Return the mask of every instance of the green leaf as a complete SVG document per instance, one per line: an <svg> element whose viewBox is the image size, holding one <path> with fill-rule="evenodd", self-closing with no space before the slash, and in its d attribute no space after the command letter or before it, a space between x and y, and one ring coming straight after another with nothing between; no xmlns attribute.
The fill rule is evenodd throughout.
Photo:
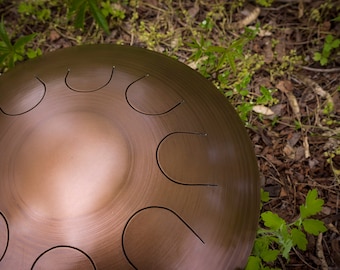
<svg viewBox="0 0 340 270"><path fill-rule="evenodd" d="M107 33L109 33L109 27L104 15L103 14L99 8L98 8L96 0L88 0L89 5L90 9L91 12L95 20L102 29Z"/></svg>
<svg viewBox="0 0 340 270"><path fill-rule="evenodd" d="M328 57L332 49L332 43L325 43L322 51L322 55L326 57L327 55Z"/></svg>
<svg viewBox="0 0 340 270"><path fill-rule="evenodd" d="M210 45L212 46L208 46L206 50L208 52L215 52L222 53L226 52L226 48L224 47L218 46L214 46Z"/></svg>
<svg viewBox="0 0 340 270"><path fill-rule="evenodd" d="M3 17L2 17L0 25L0 38L5 44L8 48L11 48L12 46L10 39L5 28Z"/></svg>
<svg viewBox="0 0 340 270"><path fill-rule="evenodd" d="M1 40L0 43L0 53L7 53L11 51Z"/></svg>
<svg viewBox="0 0 340 270"><path fill-rule="evenodd" d="M264 202L268 202L270 200L269 193L269 192L264 191L261 187L261 201Z"/></svg>
<svg viewBox="0 0 340 270"><path fill-rule="evenodd" d="M317 52L315 52L313 58L314 61L320 61L322 57L321 53Z"/></svg>
<svg viewBox="0 0 340 270"><path fill-rule="evenodd" d="M293 243L292 239L286 239L282 244L281 242L282 246L282 256L287 260L289 260L289 254L291 250L292 246L293 248Z"/></svg>
<svg viewBox="0 0 340 270"><path fill-rule="evenodd" d="M328 59L326 57L322 57L320 61L320 64L323 66L327 64L328 63Z"/></svg>
<svg viewBox="0 0 340 270"><path fill-rule="evenodd" d="M260 91L262 95L257 98L256 100L256 104L267 105L272 99L273 101L272 92L272 91L263 86L260 86Z"/></svg>
<svg viewBox="0 0 340 270"><path fill-rule="evenodd" d="M252 111L253 105L249 103L245 103L247 102L243 103L242 103L236 107L237 111L238 112L240 117L242 121L246 122L247 121L249 112ZM240 93L242 96L242 91Z"/></svg>
<svg viewBox="0 0 340 270"><path fill-rule="evenodd" d="M327 229L322 221L313 219L307 219L303 220L302 224L306 232L317 236L320 233L327 231Z"/></svg>
<svg viewBox="0 0 340 270"><path fill-rule="evenodd" d="M18 39L17 40L14 45L15 50L16 49L19 49L26 45L29 42L37 35L35 34L30 34L32 35L23 36Z"/></svg>
<svg viewBox="0 0 340 270"><path fill-rule="evenodd" d="M291 231L292 241L293 241L293 245L298 247L300 249L304 251L305 251L307 246L308 242L306 238L306 235L301 231L295 228L294 227Z"/></svg>
<svg viewBox="0 0 340 270"><path fill-rule="evenodd" d="M264 225L269 228L273 230L279 230L281 226L285 225L286 224L285 221L276 214L270 211L268 211L263 213L262 212L261 217L264 222Z"/></svg>
<svg viewBox="0 0 340 270"><path fill-rule="evenodd" d="M102 2L101 4L102 10L101 8L102 13L105 17L105 18L110 14L112 14L112 10L111 5L109 1L105 1L107 2Z"/></svg>
<svg viewBox="0 0 340 270"><path fill-rule="evenodd" d="M40 49L41 48L39 48L35 50L34 50L30 48L30 49L27 50L26 54L29 59L31 59L35 58L43 53L41 51Z"/></svg>
<svg viewBox="0 0 340 270"><path fill-rule="evenodd" d="M225 52L219 57L218 64L216 66L216 70L220 70L225 64L226 60L226 52Z"/></svg>
<svg viewBox="0 0 340 270"><path fill-rule="evenodd" d="M261 268L261 259L259 257L251 256L248 259L248 260L245 270L260 270Z"/></svg>
<svg viewBox="0 0 340 270"><path fill-rule="evenodd" d="M293 245L292 237L288 230L288 227L285 223L285 225L280 227L279 234L278 236L280 249L282 253L282 256L288 260L289 260L289 254Z"/></svg>
<svg viewBox="0 0 340 270"><path fill-rule="evenodd" d="M274 262L277 258L280 253L280 251L278 250L274 250L268 249L267 251L262 253L261 256L262 260L268 263L270 262Z"/></svg>
<svg viewBox="0 0 340 270"><path fill-rule="evenodd" d="M67 1L69 2L68 6L69 6L70 11L73 12L79 9L80 6L84 4L87 0L71 0Z"/></svg>
<svg viewBox="0 0 340 270"><path fill-rule="evenodd" d="M269 249L269 245L271 241L270 238L264 235L262 237L256 238L254 244L252 253L257 256L261 256L261 254L267 252Z"/></svg>
<svg viewBox="0 0 340 270"><path fill-rule="evenodd" d="M306 197L306 200L305 204L300 206L300 214L302 219L309 217L316 214L321 211L324 201L321 199L317 199L317 190L315 189L309 191Z"/></svg>
<svg viewBox="0 0 340 270"><path fill-rule="evenodd" d="M8 61L8 67L13 68L14 66L15 61L17 60L15 56L16 55L8 55L9 60Z"/></svg>
<svg viewBox="0 0 340 270"><path fill-rule="evenodd" d="M340 39L337 39L333 41L331 45L332 48L338 48L340 45Z"/></svg>
<svg viewBox="0 0 340 270"><path fill-rule="evenodd" d="M6 59L8 55L6 54L2 54L4 55L0 55L0 66L4 64L5 60Z"/></svg>
<svg viewBox="0 0 340 270"><path fill-rule="evenodd" d="M331 43L333 41L334 37L333 36L329 34L329 35L326 36L325 41L327 43Z"/></svg>
<svg viewBox="0 0 340 270"><path fill-rule="evenodd" d="M21 2L18 7L18 9L17 9L19 13L26 14L32 14L34 11L33 5L30 3Z"/></svg>
<svg viewBox="0 0 340 270"><path fill-rule="evenodd" d="M233 72L236 73L236 68L235 57L233 53L229 51L227 53L226 51L225 58L226 60L230 66Z"/></svg>
<svg viewBox="0 0 340 270"><path fill-rule="evenodd" d="M83 29L84 27L85 15L87 4L86 2L83 2L78 8L76 11L76 15L74 23L74 26L79 29Z"/></svg>
<svg viewBox="0 0 340 270"><path fill-rule="evenodd" d="M337 17L331 20L331 21L340 22L340 15L337 16Z"/></svg>

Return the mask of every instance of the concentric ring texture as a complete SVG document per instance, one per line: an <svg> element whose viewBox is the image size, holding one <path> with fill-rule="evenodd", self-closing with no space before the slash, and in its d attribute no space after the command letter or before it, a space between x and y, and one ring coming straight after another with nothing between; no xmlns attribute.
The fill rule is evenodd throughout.
<svg viewBox="0 0 340 270"><path fill-rule="evenodd" d="M166 56L140 48L114 45L86 45L60 50L20 65L0 77L0 269L240 269L245 266L255 238L259 211L259 176L254 152L246 131L233 108L211 83L187 66Z"/></svg>

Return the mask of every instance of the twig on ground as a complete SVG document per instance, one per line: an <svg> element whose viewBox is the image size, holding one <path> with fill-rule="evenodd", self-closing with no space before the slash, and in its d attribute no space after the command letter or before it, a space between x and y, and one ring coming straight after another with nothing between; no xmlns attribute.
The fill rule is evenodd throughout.
<svg viewBox="0 0 340 270"><path fill-rule="evenodd" d="M306 66L297 65L298 67L303 69L306 70L316 72L331 73L336 72L340 72L340 67L338 68L323 69L319 68L314 68Z"/></svg>
<svg viewBox="0 0 340 270"><path fill-rule="evenodd" d="M303 138L303 144L305 157L306 159L310 157L311 156L309 146L308 140L308 136L304 135Z"/></svg>
<svg viewBox="0 0 340 270"><path fill-rule="evenodd" d="M280 263L282 270L286 270L285 264L281 258L279 256L278 259Z"/></svg>
<svg viewBox="0 0 340 270"><path fill-rule="evenodd" d="M255 7L249 14L249 15L242 20L239 21L231 24L226 28L231 29L241 29L255 21L258 17L260 15L260 11L261 11L259 7Z"/></svg>
<svg viewBox="0 0 340 270"><path fill-rule="evenodd" d="M305 3L309 3L313 0L275 0L278 2L282 2L287 3L285 2L290 3L301 3L299 2Z"/></svg>
<svg viewBox="0 0 340 270"><path fill-rule="evenodd" d="M288 3L284 4L278 7L272 8L274 7L262 8L263 10L278 11L284 8L288 8L287 7L292 5L291 3Z"/></svg>
<svg viewBox="0 0 340 270"><path fill-rule="evenodd" d="M317 270L318 269L314 267L304 260L303 256L293 247L293 249L295 253L305 265L307 265L309 269Z"/></svg>
<svg viewBox="0 0 340 270"><path fill-rule="evenodd" d="M334 108L334 102L332 96L321 87L320 85L309 78L300 74L298 77L298 78L301 82L307 86L311 87L314 93L322 98L326 99L326 101L330 108Z"/></svg>
<svg viewBox="0 0 340 270"><path fill-rule="evenodd" d="M328 266L326 261L325 258L323 250L322 241L323 237L321 232L318 236L316 246L316 251L317 255L321 262L321 269L324 270L328 270Z"/></svg>

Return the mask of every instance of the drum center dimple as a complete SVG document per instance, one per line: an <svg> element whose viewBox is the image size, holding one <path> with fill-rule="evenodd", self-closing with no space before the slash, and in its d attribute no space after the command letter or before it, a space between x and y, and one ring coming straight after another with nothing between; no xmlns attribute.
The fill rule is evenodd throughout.
<svg viewBox="0 0 340 270"><path fill-rule="evenodd" d="M18 195L30 209L40 215L56 218L74 217L84 215L98 210L108 204L123 187L128 170L129 150L126 140L118 128L108 119L97 114L82 112L70 112L60 114L44 121L34 128L18 150L18 157L14 160L15 172L14 182L17 188Z"/></svg>

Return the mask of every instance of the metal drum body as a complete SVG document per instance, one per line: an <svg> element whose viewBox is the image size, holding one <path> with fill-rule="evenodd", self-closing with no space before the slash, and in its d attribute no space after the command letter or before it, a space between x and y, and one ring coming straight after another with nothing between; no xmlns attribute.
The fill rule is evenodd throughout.
<svg viewBox="0 0 340 270"><path fill-rule="evenodd" d="M259 181L257 165L253 149L245 129L232 107L209 81L183 64L166 56L139 48L110 45L87 45L58 51L20 65L0 78L0 269L227 269L244 268L252 246L256 231L259 211Z"/></svg>

